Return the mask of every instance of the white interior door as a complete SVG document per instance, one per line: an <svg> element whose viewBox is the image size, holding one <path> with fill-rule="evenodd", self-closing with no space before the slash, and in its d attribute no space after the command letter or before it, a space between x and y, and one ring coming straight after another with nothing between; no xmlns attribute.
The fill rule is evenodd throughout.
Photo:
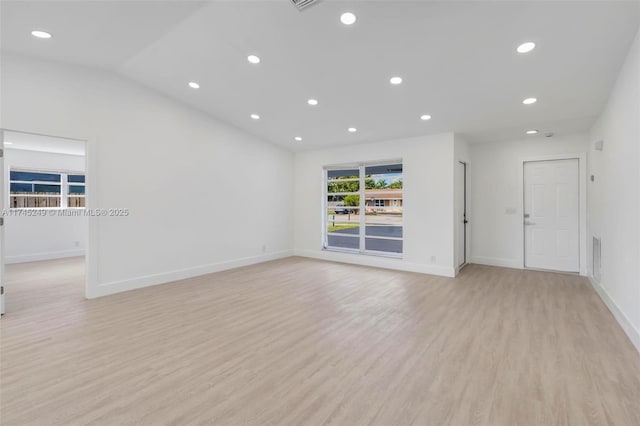
<svg viewBox="0 0 640 426"><path fill-rule="evenodd" d="M568 272L579 272L579 205L579 159L560 160L524 162L524 199L525 267Z"/></svg>

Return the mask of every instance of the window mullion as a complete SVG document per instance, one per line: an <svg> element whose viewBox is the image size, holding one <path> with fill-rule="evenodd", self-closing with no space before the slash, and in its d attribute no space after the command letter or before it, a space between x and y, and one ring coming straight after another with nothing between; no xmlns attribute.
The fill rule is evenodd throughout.
<svg viewBox="0 0 640 426"><path fill-rule="evenodd" d="M68 178L66 173L62 173L61 176L61 200L60 207L64 209L68 208Z"/></svg>
<svg viewBox="0 0 640 426"><path fill-rule="evenodd" d="M359 169L359 198L359 208L359 247L361 254L365 249L365 230L366 222L365 217L366 213L365 208L365 166L360 164Z"/></svg>

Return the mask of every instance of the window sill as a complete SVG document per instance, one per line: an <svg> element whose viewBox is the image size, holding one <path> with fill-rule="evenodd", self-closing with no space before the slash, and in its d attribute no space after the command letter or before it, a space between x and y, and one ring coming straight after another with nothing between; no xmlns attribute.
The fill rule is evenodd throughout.
<svg viewBox="0 0 640 426"><path fill-rule="evenodd" d="M368 251L361 251L357 250L343 249L331 247L323 247L322 251L341 253L360 255L389 258L403 260L403 253L378 252Z"/></svg>

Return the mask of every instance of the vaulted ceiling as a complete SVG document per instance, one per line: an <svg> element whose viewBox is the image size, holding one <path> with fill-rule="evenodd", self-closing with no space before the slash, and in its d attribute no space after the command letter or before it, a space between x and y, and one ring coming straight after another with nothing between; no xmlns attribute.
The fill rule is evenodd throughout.
<svg viewBox="0 0 640 426"><path fill-rule="evenodd" d="M603 106L638 27L639 2L591 1L542 2L538 1L320 1L300 12L287 0L259 1L85 1L2 1L2 51L110 70L269 141L296 150L455 131L467 135L472 142L524 138L526 130L533 129L557 134L588 130ZM536 42L536 48L528 54L516 53L517 46L526 41ZM354 25L341 24L340 15L348 10L358 17ZM54 34L50 40L39 40L30 35L35 28ZM388 79L400 75L403 84L393 86ZM248 54L261 58L259 65L247 62ZM522 105L523 98L538 98L534 105ZM318 106L307 105L309 98L318 99ZM189 88L188 82L198 82L200 89ZM431 121L420 120L422 114L432 115ZM251 119L250 114L259 114L260 120Z"/></svg>

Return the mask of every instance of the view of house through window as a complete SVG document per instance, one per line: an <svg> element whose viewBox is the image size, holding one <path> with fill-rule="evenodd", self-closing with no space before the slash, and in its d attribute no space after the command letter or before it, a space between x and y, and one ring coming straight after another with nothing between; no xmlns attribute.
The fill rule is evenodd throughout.
<svg viewBox="0 0 640 426"><path fill-rule="evenodd" d="M376 254L393 254L398 255L403 253L403 176L401 163L391 163L389 164L369 164L338 168L328 167L326 171L326 219L325 248Z"/></svg>
<svg viewBox="0 0 640 426"><path fill-rule="evenodd" d="M53 171L15 170L11 169L10 173L9 204L10 208L77 208L85 206L85 176L81 173L72 173Z"/></svg>

